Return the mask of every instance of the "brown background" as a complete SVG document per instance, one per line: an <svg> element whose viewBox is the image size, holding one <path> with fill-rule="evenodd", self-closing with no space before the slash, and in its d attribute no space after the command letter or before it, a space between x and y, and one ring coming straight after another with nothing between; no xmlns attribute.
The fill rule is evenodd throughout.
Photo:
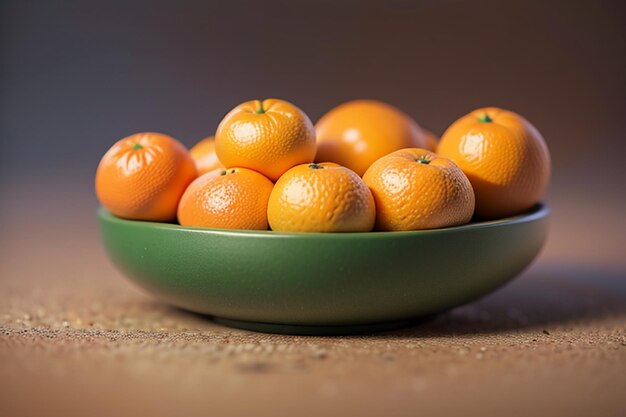
<svg viewBox="0 0 626 417"><path fill-rule="evenodd" d="M0 4L0 326L0 386L10 386L1 402L14 414L30 414L28 393L62 414L69 390L82 393L84 408L106 400L114 413L125 391L136 395L136 407L145 407L153 397L145 384L150 380L162 395L169 389L191 404L200 397L218 402L220 410L247 410L224 404L238 402L237 392L246 391L253 399L268 398L267 386L291 394L292 403L322 406L324 399L346 397L339 409L374 415L405 397L401 410L408 414L420 406L432 410L450 394L485 413L517 397L517 405L535 403L535 411L589 414L596 406L617 415L626 405L616 399L626 386L624 306L626 302L626 186L624 121L626 106L626 17L623 2L522 1L260 1L218 2L184 1L53 1L5 1ZM242 100L280 97L298 104L314 121L333 106L353 98L378 98L396 105L439 134L458 117L479 106L496 105L522 113L542 132L552 152L554 173L547 199L553 210L551 231L545 250L535 266L507 288L428 327L371 339L305 339L256 335L224 329L203 319L167 308L134 290L112 269L101 250L94 215L93 175L100 156L116 139L141 130L168 132L188 145L213 132L222 116ZM537 395L556 386L566 386L558 402ZM588 409L576 399L597 388ZM168 410L175 402L152 404L151 411ZM122 377L134 381L133 389L111 382ZM320 364L316 352L321 345L330 359ZM269 357L254 353L255 346L274 351ZM196 387L199 383L211 387L214 397ZM281 346L291 354L274 353ZM276 411L268 399L265 410ZM96 392L114 393L103 399Z"/></svg>
<svg viewBox="0 0 626 417"><path fill-rule="evenodd" d="M353 98L376 98L393 103L415 117L420 124L441 134L454 119L479 106L495 105L521 112L541 130L553 153L554 173L548 198L555 212L555 234L562 233L573 239L587 236L586 251L603 258L603 243L618 244L622 229L605 223L609 210L626 211L626 193L621 183L626 176L624 124L626 88L625 9L622 2L529 1L440 1L338 2L236 1L222 2L153 2L3 1L0 28L2 71L0 78L0 186L27 180L35 187L49 188L51 182L64 187L68 177L78 180L71 191L81 196L81 204L66 208L72 217L96 207L91 181L100 156L117 139L138 131L153 130L169 133L190 146L205 135L212 134L222 116L239 102L253 98L280 97L296 102L314 121L333 106ZM584 207L575 219L570 206ZM566 220L578 229L565 230Z"/></svg>

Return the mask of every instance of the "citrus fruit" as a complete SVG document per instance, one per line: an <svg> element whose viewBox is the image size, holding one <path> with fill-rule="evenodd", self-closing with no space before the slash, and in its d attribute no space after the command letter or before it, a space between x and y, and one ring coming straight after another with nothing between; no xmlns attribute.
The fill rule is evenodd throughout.
<svg viewBox="0 0 626 417"><path fill-rule="evenodd" d="M527 210L537 203L546 190L549 180L551 168L550 155L543 138L536 128L523 117L513 112L493 107L477 109L455 122L445 131L438 146L438 154L451 159L465 172L472 184L476 197L476 216L487 219L500 218Z"/></svg>
<svg viewBox="0 0 626 417"><path fill-rule="evenodd" d="M412 148L396 151L379 159L371 165L362 178L371 190L375 200L377 209L376 228L380 230L394 231L438 228L469 223L474 210L474 196L470 182L458 166L449 160L424 149Z"/></svg>
<svg viewBox="0 0 626 417"><path fill-rule="evenodd" d="M425 149L435 152L438 145L439 139L434 133L428 130L424 129L423 128L424 135Z"/></svg>
<svg viewBox="0 0 626 417"><path fill-rule="evenodd" d="M197 143L189 150L190 154L196 164L199 175L201 175L207 172L217 169L225 169L224 165L218 160L215 150L215 144L214 137L208 136Z"/></svg>
<svg viewBox="0 0 626 417"><path fill-rule="evenodd" d="M373 100L355 100L340 105L331 110L316 123L317 143L317 152L315 160L319 162L334 162L351 169L362 176L369 166L380 157L399 149L413 147L424 147L425 143L422 130L412 118L400 110L388 104Z"/></svg>
<svg viewBox="0 0 626 417"><path fill-rule="evenodd" d="M198 175L194 162L184 145L173 138L164 134L147 132L134 134L118 141L103 156L97 169L95 181L96 194L102 205L115 215L131 219L157 221L170 221L175 219L178 202L185 189Z"/></svg>
<svg viewBox="0 0 626 417"><path fill-rule="evenodd" d="M215 145L218 158L227 167L235 166L253 169L263 174L274 181L290 168L301 163L312 162L315 155L315 130L308 116L294 105L285 101L276 99L267 99L263 101L256 100L246 102L237 106L227 114L218 126Z"/></svg>
<svg viewBox="0 0 626 417"><path fill-rule="evenodd" d="M225 170L214 170L199 177L191 183L181 198L178 209L178 219L180 224L186 226L217 228L266 230L268 226L267 217L267 206L273 183L260 173L246 168L229 168Z"/></svg>
<svg viewBox="0 0 626 417"><path fill-rule="evenodd" d="M301 164L286 172L276 183L272 191L268 205L268 218L271 229L277 231L320 232L366 232L372 230L375 220L375 205L370 191L360 177L349 169L333 163Z"/></svg>

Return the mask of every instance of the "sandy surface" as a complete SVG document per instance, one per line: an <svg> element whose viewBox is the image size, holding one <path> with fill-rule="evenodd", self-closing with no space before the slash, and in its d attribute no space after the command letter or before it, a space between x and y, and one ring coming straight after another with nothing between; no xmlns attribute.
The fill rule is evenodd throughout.
<svg viewBox="0 0 626 417"><path fill-rule="evenodd" d="M55 415L64 416L209 415L344 415L348 416L415 415L508 415L619 416L626 412L626 282L621 254L616 248L611 263L579 258L563 263L563 248L572 242L550 242L546 253L513 283L476 303L451 311L426 324L397 331L357 337L295 337L247 332L219 326L208 319L163 305L131 286L109 263L100 246L91 205L87 211L78 203L81 214L40 216L29 205L5 207L3 211L0 272L0 416ZM69 200L60 197L48 213L62 212ZM33 219L26 225L6 220L20 217Z"/></svg>

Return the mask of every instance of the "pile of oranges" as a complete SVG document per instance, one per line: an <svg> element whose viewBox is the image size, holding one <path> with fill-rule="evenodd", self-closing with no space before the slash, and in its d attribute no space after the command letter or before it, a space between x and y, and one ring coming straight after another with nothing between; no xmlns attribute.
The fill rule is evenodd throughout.
<svg viewBox="0 0 626 417"><path fill-rule="evenodd" d="M173 137L157 133L139 133L122 139L113 145L102 158L96 173L96 193L102 205L115 215L129 219L165 222L177 221L184 226L300 232L340 232L395 231L440 228L468 223L472 218L495 219L514 215L529 209L539 201L546 189L550 175L550 155L543 138L531 123L516 113L496 108L482 108L465 115L450 126L439 140L433 134L422 129L410 116L388 104L371 100L359 100L345 103L331 110L314 125L302 110L282 99L246 102L232 109L220 123L215 135L199 142L189 151Z"/></svg>

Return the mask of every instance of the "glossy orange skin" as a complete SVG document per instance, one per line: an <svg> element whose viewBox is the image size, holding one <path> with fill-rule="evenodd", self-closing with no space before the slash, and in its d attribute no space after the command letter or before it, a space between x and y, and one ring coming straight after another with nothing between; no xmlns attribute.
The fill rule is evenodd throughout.
<svg viewBox="0 0 626 417"><path fill-rule="evenodd" d="M375 204L370 191L360 177L351 170L333 163L322 163L320 164L302 164L287 171L276 183L268 204L268 218L271 229L277 231L306 232L366 232L372 230L375 220Z"/></svg>
<svg viewBox="0 0 626 417"><path fill-rule="evenodd" d="M170 136L158 133L147 132L132 135L120 140L111 147L102 158L97 169L95 181L96 194L101 204L117 216L130 219L167 222L175 220L178 201L186 188L197 176L196 167L185 146Z"/></svg>
<svg viewBox="0 0 626 417"><path fill-rule="evenodd" d="M424 148L433 152L436 152L439 140L439 137L429 130L423 129L424 134L424 138L425 144Z"/></svg>
<svg viewBox="0 0 626 417"><path fill-rule="evenodd" d="M381 158L371 165L362 178L371 190L376 202L377 215L376 229L386 231L395 231L440 228L464 224L471 220L474 209L474 195L470 182L458 166L449 160L424 149L412 148L397 151Z"/></svg>
<svg viewBox="0 0 626 417"><path fill-rule="evenodd" d="M312 162L315 155L315 131L311 121L305 113L292 104L282 100L274 99L267 99L262 102L258 100L249 101L239 105L229 112L219 124L216 134L215 145L218 158L227 167L235 166L248 168L258 171L274 181L290 168L301 163Z"/></svg>
<svg viewBox="0 0 626 417"><path fill-rule="evenodd" d="M370 165L379 158L394 151L404 148L413 147L425 147L424 132L412 118L400 110L388 104L373 100L355 100L340 105L331 110L320 119L316 125L317 141L318 145L315 160L319 162L334 162L351 169L362 176Z"/></svg>
<svg viewBox="0 0 626 417"><path fill-rule="evenodd" d="M534 126L519 114L498 108L491 107L478 109L459 119L448 128L442 137L437 151L440 155L451 159L459 165L471 181L476 197L476 216L486 219L495 219L517 214L531 208L541 199L547 188L551 171L551 163L549 151L542 136ZM491 121L482 121L486 114Z"/></svg>
<svg viewBox="0 0 626 417"><path fill-rule="evenodd" d="M246 168L229 168L225 170L214 170L199 177L191 183L181 198L178 209L178 220L180 225L213 228L263 230L268 229L267 214L267 206L269 197L273 187L273 183L260 173Z"/></svg>
<svg viewBox="0 0 626 417"><path fill-rule="evenodd" d="M191 156L196 164L199 175L218 169L224 169L225 167L219 160L215 151L215 142L213 136L209 136L196 143L189 151Z"/></svg>

